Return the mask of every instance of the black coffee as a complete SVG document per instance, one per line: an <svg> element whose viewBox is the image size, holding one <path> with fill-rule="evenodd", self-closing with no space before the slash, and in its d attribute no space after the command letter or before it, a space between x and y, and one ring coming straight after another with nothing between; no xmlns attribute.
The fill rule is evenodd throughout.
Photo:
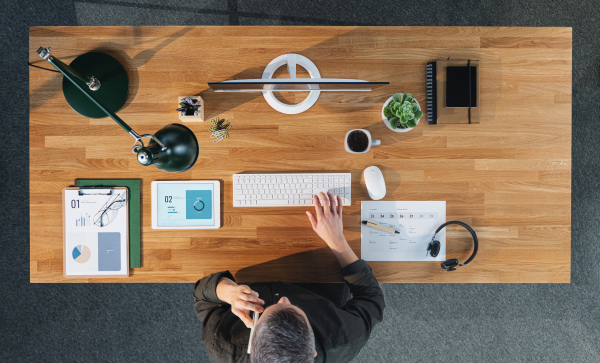
<svg viewBox="0 0 600 363"><path fill-rule="evenodd" d="M368 148L369 144L369 139L366 133L357 130L352 132L348 136L348 141L347 139L349 149L354 152L364 152Z"/></svg>

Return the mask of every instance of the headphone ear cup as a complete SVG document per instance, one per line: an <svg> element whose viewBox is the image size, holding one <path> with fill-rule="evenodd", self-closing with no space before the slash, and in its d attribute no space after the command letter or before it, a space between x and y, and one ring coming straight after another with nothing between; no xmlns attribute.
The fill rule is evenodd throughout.
<svg viewBox="0 0 600 363"><path fill-rule="evenodd" d="M440 251L440 242L436 240L433 241L428 244L428 250L430 253L432 257L437 257Z"/></svg>
<svg viewBox="0 0 600 363"><path fill-rule="evenodd" d="M456 270L456 268L455 267L459 265L459 263L457 259L449 259L451 260L447 260L441 263L441 268L444 269L445 269L450 272Z"/></svg>

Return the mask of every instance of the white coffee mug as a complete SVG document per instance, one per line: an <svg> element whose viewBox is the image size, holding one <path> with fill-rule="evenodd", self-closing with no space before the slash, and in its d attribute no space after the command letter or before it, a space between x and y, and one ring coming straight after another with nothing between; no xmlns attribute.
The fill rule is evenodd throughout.
<svg viewBox="0 0 600 363"><path fill-rule="evenodd" d="M344 142L345 146L345 150L350 153L357 154L365 153L369 151L371 147L372 146L376 146L381 144L381 140L372 140L371 134L368 130L364 129L353 129L349 131L348 131L345 137L345 141ZM356 152L351 150L349 147L348 142L348 138L350 134L351 133L355 131L360 131L366 134L368 138L368 143L367 147L364 151L360 152Z"/></svg>

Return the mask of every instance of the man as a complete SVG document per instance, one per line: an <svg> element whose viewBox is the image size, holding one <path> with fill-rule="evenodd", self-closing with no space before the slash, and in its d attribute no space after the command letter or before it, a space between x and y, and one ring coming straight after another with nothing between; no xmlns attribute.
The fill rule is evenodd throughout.
<svg viewBox="0 0 600 363"><path fill-rule="evenodd" d="M367 341L374 326L382 320L385 304L382 292L367 263L359 259L349 246L343 234L342 211L342 202L339 196L335 198L329 193L320 193L322 204L317 196L313 196L316 213L306 212L313 229L328 245L340 263L342 275L354 297L339 307L332 301L298 285L282 282L238 285L229 271L213 274L197 281L194 291L194 308L202 323L202 339L208 355L213 362L347 362L353 359ZM247 354L250 330L253 326L254 330L251 347L251 354ZM250 316L250 311L261 314L255 326Z"/></svg>

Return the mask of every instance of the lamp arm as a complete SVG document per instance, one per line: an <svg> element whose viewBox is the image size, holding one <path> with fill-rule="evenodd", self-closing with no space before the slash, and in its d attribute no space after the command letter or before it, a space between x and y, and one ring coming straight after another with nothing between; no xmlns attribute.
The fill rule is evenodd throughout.
<svg viewBox="0 0 600 363"><path fill-rule="evenodd" d="M73 68L68 66L58 59L51 56L49 52L49 48L40 47L38 50L38 54L52 65L67 79L82 92L103 112L110 117L136 140L136 146L134 146L134 154L138 142L144 147L143 141L141 139L145 137L150 137L160 146L163 151L167 149L162 142L161 142L153 135L148 134L140 136L119 117L115 113L111 111L101 102L92 95L91 91L80 85L76 80L76 78L86 82L79 73L73 70Z"/></svg>
<svg viewBox="0 0 600 363"><path fill-rule="evenodd" d="M40 47L37 52L44 60L50 61L52 60L58 64L65 70L77 78L82 82L86 83L91 90L95 91L100 88L100 81L96 77L92 76L87 77L83 75L74 69L58 59L54 59L50 54L50 47L46 48Z"/></svg>
<svg viewBox="0 0 600 363"><path fill-rule="evenodd" d="M68 72L73 76L83 82L87 84L89 81L87 78L80 73L57 58L50 56L47 60L52 64L58 69L58 65L65 71L61 73ZM91 77L86 77L89 78Z"/></svg>

